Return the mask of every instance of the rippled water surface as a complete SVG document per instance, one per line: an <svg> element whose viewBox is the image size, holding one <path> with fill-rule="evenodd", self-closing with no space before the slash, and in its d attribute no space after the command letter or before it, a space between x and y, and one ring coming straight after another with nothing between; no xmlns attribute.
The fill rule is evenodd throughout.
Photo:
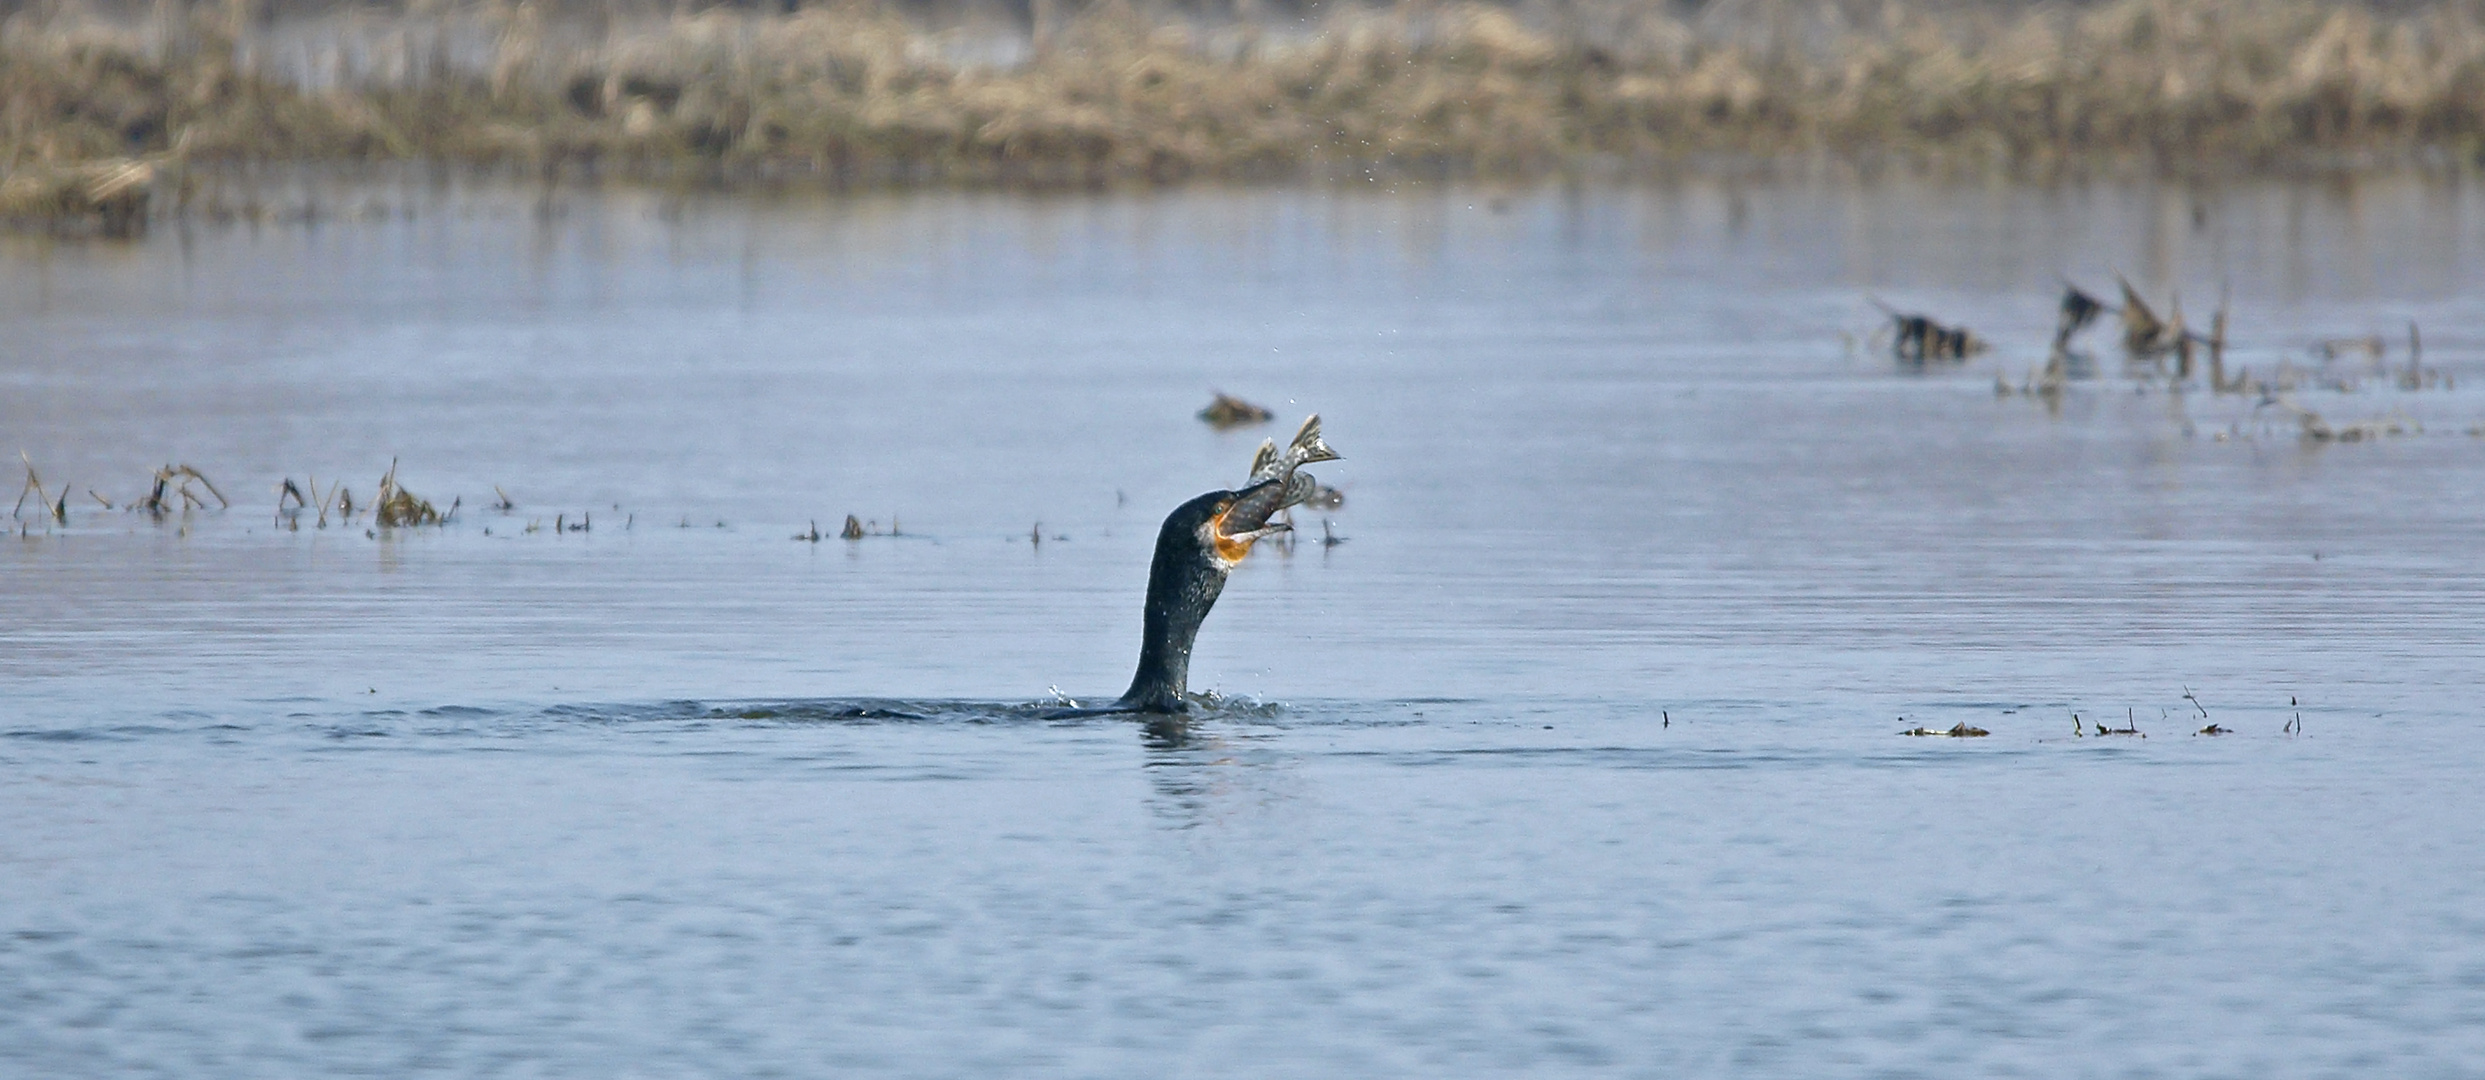
<svg viewBox="0 0 2485 1080"><path fill-rule="evenodd" d="M21 507L0 564L0 1073L34 1076L1619 1075L2476 1076L2485 1057L2485 435L2485 199L2469 188L2380 180L2341 186L1962 188L1903 183L744 201L385 185L325 192L309 222L163 229L128 247L0 240L0 440L69 496L66 525ZM1154 524L1178 501L1241 480L1257 442L1314 409L1347 459L1316 470L1346 498L1239 568L1202 637L1192 685L1220 694L1186 730L1041 717L1058 696L1111 697L1128 678ZM2229 367L2302 384L2289 394L2214 394L2129 375L2100 328L2093 372L2052 398L2015 392L2045 357L2063 276L2104 293L2117 273L2200 322L2231 298ZM440 529L278 514L282 480L368 499L393 458L406 487L457 513ZM1968 323L1995 347L1958 368L1907 369L1881 351L1874 299ZM127 511L162 463L195 465L234 505L154 516ZM1219 434L1190 416L1218 389L1272 405L1279 423ZM2387 348L2320 360L2312 345L2372 334ZM2365 439L2304 439L2301 411ZM1989 738L1907 738L1965 723ZM883 535L838 540L848 513Z"/></svg>

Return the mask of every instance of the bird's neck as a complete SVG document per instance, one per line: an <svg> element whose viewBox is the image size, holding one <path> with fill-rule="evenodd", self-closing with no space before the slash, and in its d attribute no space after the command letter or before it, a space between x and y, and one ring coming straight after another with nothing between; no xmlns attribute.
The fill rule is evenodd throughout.
<svg viewBox="0 0 2485 1080"><path fill-rule="evenodd" d="M1187 668L1200 626L1222 589L1227 574L1194 552L1168 552L1161 549L1151 571L1143 628L1143 642L1136 673L1120 704L1143 711L1178 712L1187 709Z"/></svg>

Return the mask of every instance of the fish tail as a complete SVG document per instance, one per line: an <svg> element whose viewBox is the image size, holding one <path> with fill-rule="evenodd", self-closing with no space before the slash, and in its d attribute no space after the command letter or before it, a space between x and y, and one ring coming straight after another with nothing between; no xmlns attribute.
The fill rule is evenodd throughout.
<svg viewBox="0 0 2485 1080"><path fill-rule="evenodd" d="M1306 420L1293 438L1288 451L1288 456L1303 464L1326 461L1339 460L1340 456L1328 447L1322 439L1320 417L1313 413Z"/></svg>

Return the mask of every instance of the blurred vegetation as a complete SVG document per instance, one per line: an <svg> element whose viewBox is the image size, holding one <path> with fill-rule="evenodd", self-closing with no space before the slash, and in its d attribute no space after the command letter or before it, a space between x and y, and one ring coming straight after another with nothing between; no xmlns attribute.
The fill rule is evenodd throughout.
<svg viewBox="0 0 2485 1080"><path fill-rule="evenodd" d="M2411 161L2468 170L2485 154L2485 0L2374 5L2278 0L2120 0L2075 4L1719 0L1703 5L1555 0L1510 5L1412 2L1385 7L1207 9L1033 0L1031 8L949 11L874 4L666 11L503 2L273 11L261 0L156 5L124 15L47 0L0 19L0 215L102 214L113 198L164 190L181 168L216 162L430 160L556 172L717 181L808 179L835 185L1074 185L1358 175L1495 176L1596 168L1624 173L1678 167L1686 160L1828 155L2043 173L2108 165L2180 170L2353 167Z"/></svg>

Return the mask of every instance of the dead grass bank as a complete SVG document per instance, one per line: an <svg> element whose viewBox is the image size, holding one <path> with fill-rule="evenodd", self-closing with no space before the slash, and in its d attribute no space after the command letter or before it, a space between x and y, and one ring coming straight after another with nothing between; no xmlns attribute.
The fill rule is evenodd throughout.
<svg viewBox="0 0 2485 1080"><path fill-rule="evenodd" d="M428 9L425 15L341 16L307 30L268 23L242 1L159 12L134 26L55 7L0 24L0 214L82 214L97 171L125 162L169 171L187 162L416 159L661 177L813 177L832 184L1073 185L1315 175L1516 175L1597 163L1628 171L1704 154L1897 156L2034 172L2112 162L2164 169L2297 167L2416 161L2473 169L2485 151L2485 0L2456 0L2389 12L2303 0L2115 0L2084 7L1952 4L1934 10L1836 0L1719 2L1694 19L1644 5L1564 6L1556 17L1468 2L1347 10L1314 23L1216 23L1109 2L1039 28L931 27L860 4L767 15L740 9L582 24L526 3Z"/></svg>

